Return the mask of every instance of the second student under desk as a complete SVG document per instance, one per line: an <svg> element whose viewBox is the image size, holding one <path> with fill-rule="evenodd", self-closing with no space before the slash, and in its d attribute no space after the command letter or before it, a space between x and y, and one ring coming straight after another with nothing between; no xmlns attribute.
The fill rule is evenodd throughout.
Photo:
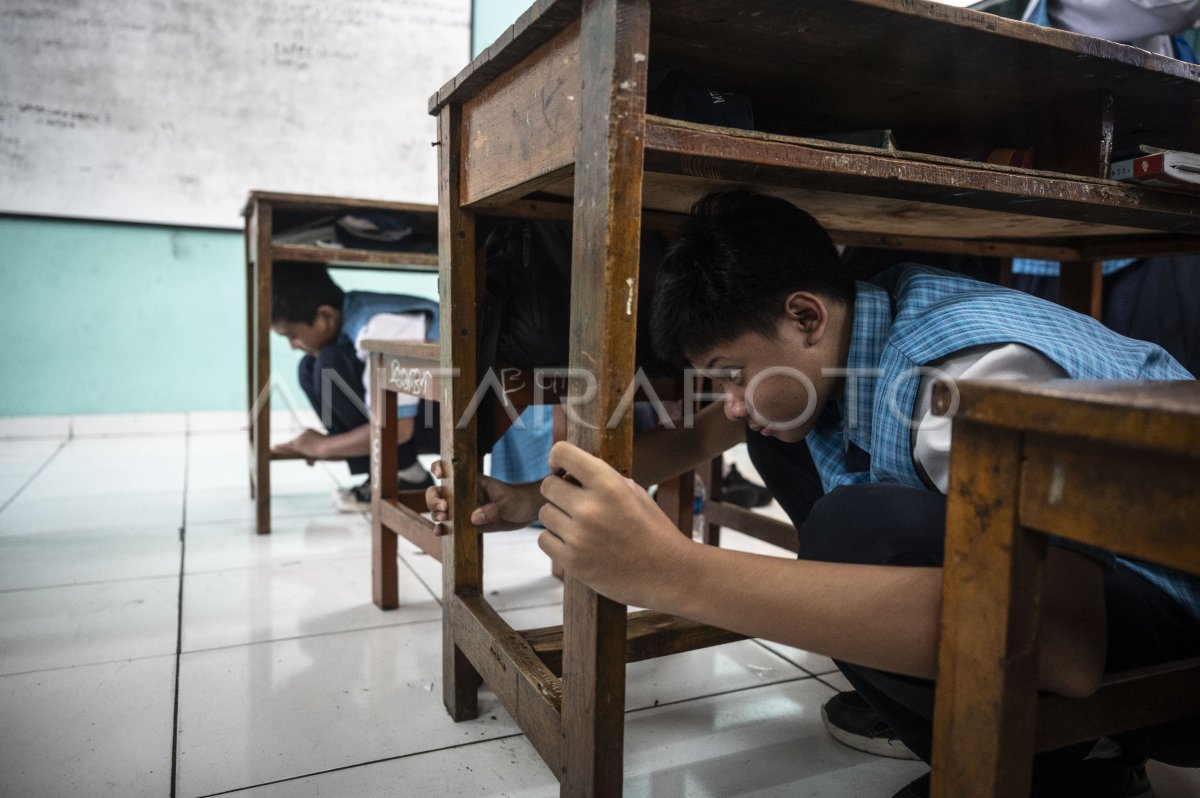
<svg viewBox="0 0 1200 798"><path fill-rule="evenodd" d="M1200 211L1194 198L1114 183L1102 177L1114 144L1134 140L1181 148L1200 137L1200 71L1130 48L940 5L887 0L701 2L677 0L541 0L430 102L439 119L441 284L443 302L443 366L474 373L474 220L533 195L570 204L575 222L572 365L589 367L603 378L588 420L608 419L632 376L632 321L624 311L636 292L637 232L645 210L683 213L697 197L717 188L750 186L785 197L814 214L840 242L1074 261L1200 249ZM478 679L509 686L498 692L562 783L563 794L614 794L620 792L625 611L567 576L562 681L547 682L512 630L495 633L477 608L476 531L469 525L478 459L471 428L443 431L443 458L452 463L453 529L445 562L445 701L455 718L471 714ZM751 95L761 132L734 131L644 115L647 68L663 63L682 64L713 87ZM994 166L953 157L936 145L937 134L1026 139L1043 154L1037 170ZM569 439L628 474L631 454L629 426L591 430L576 423ZM805 136L878 126L895 129L909 152L836 145ZM470 400L473 385L443 388L444 419Z"/></svg>
<svg viewBox="0 0 1200 798"><path fill-rule="evenodd" d="M330 248L310 242L290 243L281 239L281 234L310 226L317 221L355 212L374 211L415 214L431 232L436 226L436 208L426 205L349 198L252 191L245 207L247 356L247 399L250 418L249 431L250 490L255 503L255 523L258 534L269 534L271 525L271 497L270 466L272 459L282 459L270 451L271 372L270 343L271 335L272 275L275 262L296 261L325 264L336 268L431 272L437 269L438 256L423 247L416 251L397 251L356 248Z"/></svg>

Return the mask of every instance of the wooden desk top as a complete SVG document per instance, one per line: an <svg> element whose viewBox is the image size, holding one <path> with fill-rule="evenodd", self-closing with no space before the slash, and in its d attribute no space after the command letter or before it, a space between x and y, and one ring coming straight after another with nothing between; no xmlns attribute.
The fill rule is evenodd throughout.
<svg viewBox="0 0 1200 798"><path fill-rule="evenodd" d="M1008 257L1021 256L1071 261L1200 251L1200 202L1195 194L1118 183L1103 177L1111 151L1138 143L1192 150L1200 137L1200 68L1132 47L923 0L653 0L647 66L680 65L713 88L747 94L754 107L756 131L741 131L649 116L645 117L643 210L680 214L706 192L750 185L785 198L813 214L839 243ZM462 204L480 213L504 214L523 197L569 204L574 192L575 135L580 127L580 0L538 0L513 26L429 101L433 113L452 103L463 108ZM1037 170L993 165L959 147L967 141L987 147L1031 146ZM835 144L815 138L824 133L871 128L892 129L897 151Z"/></svg>
<svg viewBox="0 0 1200 798"><path fill-rule="evenodd" d="M436 205L319 195L314 195L256 190L250 190L243 215L247 214L256 201L268 202L279 208L300 212L329 213L344 209L360 208L364 209L409 212L436 216L437 209Z"/></svg>
<svg viewBox="0 0 1200 798"><path fill-rule="evenodd" d="M308 243L286 243L273 237L324 220L331 222L333 216L360 209L415 214L431 234L437 229L437 209L435 205L319 195L252 190L243 209L248 225L257 208L270 208L272 239L271 247L272 260L279 261L319 263L343 269L397 269L406 271L437 272L439 263L437 252L429 252L424 243L418 243L414 250L376 249L362 249L350 247L323 247Z"/></svg>
<svg viewBox="0 0 1200 798"><path fill-rule="evenodd" d="M1002 427L1084 440L1103 441L1114 445L1175 454L1196 459L1200 469L1200 381L1088 381L1061 379L1042 381L964 381L957 383L959 395L955 418ZM943 413L952 407L953 397L946 383L936 383L934 393L934 412Z"/></svg>
<svg viewBox="0 0 1200 798"><path fill-rule="evenodd" d="M364 351L396 357L427 361L438 364L440 355L440 347L438 343L432 343L383 339L364 339L361 343L361 347Z"/></svg>
<svg viewBox="0 0 1200 798"><path fill-rule="evenodd" d="M1028 107L1073 101L1092 92L1111 92L1116 100L1114 138L1191 150L1200 138L1200 67L1129 46L938 3L905 0L741 0L653 0L649 66L680 63L715 88L751 96L758 129L792 135L867 128L930 128L995 133ZM430 114L448 103L463 103L580 16L580 0L538 0L500 37L429 100Z"/></svg>

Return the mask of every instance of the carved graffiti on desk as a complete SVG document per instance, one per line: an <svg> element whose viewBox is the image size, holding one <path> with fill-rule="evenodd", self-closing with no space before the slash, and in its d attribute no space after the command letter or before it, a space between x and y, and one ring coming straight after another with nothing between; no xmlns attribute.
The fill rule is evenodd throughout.
<svg viewBox="0 0 1200 798"><path fill-rule="evenodd" d="M405 367L400 361L392 360L390 364L389 384L398 391L407 394L417 396L425 396L433 387L433 374L427 369L422 369L415 367Z"/></svg>

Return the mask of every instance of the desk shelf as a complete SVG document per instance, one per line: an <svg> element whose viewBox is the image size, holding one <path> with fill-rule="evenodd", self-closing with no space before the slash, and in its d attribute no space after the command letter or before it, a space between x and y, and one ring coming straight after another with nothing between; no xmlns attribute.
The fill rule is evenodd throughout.
<svg viewBox="0 0 1200 798"><path fill-rule="evenodd" d="M717 47L694 53L679 43L699 34L683 24L697 25L695 3L655 3L650 38L651 66L658 57L726 82L709 84L749 94L756 108L771 108L762 126L777 132L731 130L651 116L645 117L643 210L681 213L707 191L748 185L792 200L818 218L840 242L946 250L983 254L1080 260L1112 256L1200 250L1200 205L1195 194L1135 186L1103 179L1114 144L1150 143L1191 148L1200 137L1200 74L1194 67L1127 47L954 9L951 19L973 25L947 24L923 4L909 5L922 13L904 13L895 2L855 5L850 16L866 13L875 24L930 24L961 52L969 47L954 36L979 37L977 58L1012 63L1014 46L1050 71L1062 69L1085 78L1036 81L1024 62L1013 72L981 69L969 58L931 70L928 58L910 52L921 76L919 95L945 97L934 111L890 77L851 91L851 83L829 96L803 80L790 98L760 75L762 58L725 63ZM573 197L581 87L579 23L558 20L568 4L551 3L535 23L560 22L554 34L532 22L493 58L515 61L505 78L477 87L488 60L454 81L435 98L462 99L464 145L461 202L466 209L497 213L530 195ZM794 128L836 129L832 119L845 119L840 128L912 126L907 137L917 145L934 128L1021 142L1044 140L1037 149L1044 161L1037 170L995 165L923 152L877 150L794 135ZM758 1L730 17L779 17L786 4ZM787 67L814 69L813 56L788 52L772 74L803 74ZM804 45L834 59L841 53L806 29ZM885 76L899 69L890 50L867 60ZM1055 142L1033 131L1039 122L1056 131L1068 127ZM1017 74L1027 87L1018 100L1008 82ZM1190 111L1173 129L1162 114ZM979 28L980 18L1005 32L998 46L996 32ZM820 115L810 109L816 95L827 102ZM977 81L978 91L964 92L960 81ZM512 109L533 105L538 113L512 114ZM815 3L818 17L839 15ZM854 74L864 81L867 67L857 63ZM547 37L534 46L531 31ZM665 41L667 57L654 48Z"/></svg>
<svg viewBox="0 0 1200 798"><path fill-rule="evenodd" d="M438 267L438 257L436 253L401 252L344 248L329 248L312 245L273 243L271 250L272 259L277 262L284 261L323 263L333 268L354 269L379 269L436 272Z"/></svg>

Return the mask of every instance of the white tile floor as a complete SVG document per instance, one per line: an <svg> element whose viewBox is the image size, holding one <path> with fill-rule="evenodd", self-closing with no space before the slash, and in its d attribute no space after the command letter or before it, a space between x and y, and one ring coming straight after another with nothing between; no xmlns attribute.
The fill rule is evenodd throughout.
<svg viewBox="0 0 1200 798"><path fill-rule="evenodd" d="M439 564L401 544L401 609L383 613L370 602L369 525L363 516L331 514L330 492L350 480L343 471L286 462L274 465L274 530L270 536L254 536L246 480L246 438L228 417L197 414L103 419L6 419L0 422L0 796L369 796L557 796L557 783L491 692L482 691L478 719L453 724L441 704ZM632 796L886 796L923 770L921 765L860 755L830 740L821 726L820 704L845 684L827 658L756 640L631 665L628 670L624 794ZM518 628L559 622L562 592L529 530L488 539L486 591L497 608ZM1159 798L1200 796L1200 781L1190 772L1162 769L1155 775ZM760 551L763 545L731 533L729 542Z"/></svg>

